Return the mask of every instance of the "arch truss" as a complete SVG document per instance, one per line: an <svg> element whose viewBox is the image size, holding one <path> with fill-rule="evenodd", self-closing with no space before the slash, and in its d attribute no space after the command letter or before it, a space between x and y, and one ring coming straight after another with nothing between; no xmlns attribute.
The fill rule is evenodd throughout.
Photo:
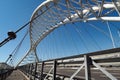
<svg viewBox="0 0 120 80"><path fill-rule="evenodd" d="M120 21L120 1L118 0L46 0L36 8L36 9L33 13L32 17L31 18L30 28L29 30L30 34L31 46L30 50L23 58L20 62L19 64L31 53L28 53L32 51L34 52L37 46L40 42L43 39L51 32L55 29L59 27L64 24L68 23L77 22L79 21L80 22L94 21L98 20L105 21Z"/></svg>

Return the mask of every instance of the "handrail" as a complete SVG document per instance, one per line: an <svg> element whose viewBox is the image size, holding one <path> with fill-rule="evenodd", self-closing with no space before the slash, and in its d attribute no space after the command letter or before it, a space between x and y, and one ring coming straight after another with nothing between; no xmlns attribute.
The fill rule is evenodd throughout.
<svg viewBox="0 0 120 80"><path fill-rule="evenodd" d="M48 75L53 77L54 75L54 79L56 75L62 76L64 75L59 73L53 74L54 68L52 72L51 70L51 73L48 73L49 71L53 66L54 65L56 65L57 68L55 69L62 70L60 69L65 69L66 71L66 69L70 70L70 71L74 69L74 68L77 69L82 66L86 66L82 64L84 63L85 61L87 66L88 65L90 65L89 66L88 70L89 68L94 69L96 67L101 68L98 70L104 71L102 72L106 75L110 74L108 75L112 75L108 72L106 70L105 72L103 68L102 70L102 67L107 68L108 68L108 69L113 67L114 70L114 67L120 68L120 48L113 48L115 49L111 49L100 51L84 54L83 54L72 56L61 58L54 59L50 60L43 61L36 64L37 63L31 63L24 65L18 67L18 69L19 69L33 80L37 79L44 80L45 76ZM114 79L118 80L113 76L112 77L110 76L106 76L109 77L110 79ZM75 76L74 76L71 78L80 78ZM68 74L67 76L65 75L63 76L70 77ZM86 62L85 57L86 58L87 58L87 60L88 62ZM81 69L77 71L78 73ZM41 78L41 74L43 75ZM56 62L56 64L53 63ZM91 63L94 62L94 64ZM44 64L44 65L42 64L43 62ZM88 56L86 57L84 56ZM90 64L88 64L89 62ZM85 69L87 69L86 67ZM74 73L73 75L75 75Z"/></svg>

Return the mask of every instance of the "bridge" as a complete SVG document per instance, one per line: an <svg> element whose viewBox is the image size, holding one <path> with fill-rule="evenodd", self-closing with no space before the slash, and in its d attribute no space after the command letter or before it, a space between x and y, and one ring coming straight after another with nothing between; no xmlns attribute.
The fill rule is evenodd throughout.
<svg viewBox="0 0 120 80"><path fill-rule="evenodd" d="M29 22L27 23L18 30L16 32L12 32L8 33L9 37L4 40L0 45L1 46L2 46L9 41L15 38L16 38L16 33L17 33L21 30L28 25L29 25L28 31L26 33L18 45L13 52L5 62L1 64L0 75L0 79L3 80L14 80L18 79L27 80L120 80L120 47L119 43L120 39L120 29L119 25L120 19L120 1L118 0L46 0L35 9ZM25 46L23 43L28 35L29 32L30 42L30 48L25 54L21 56L17 51L24 50L20 48Z"/></svg>

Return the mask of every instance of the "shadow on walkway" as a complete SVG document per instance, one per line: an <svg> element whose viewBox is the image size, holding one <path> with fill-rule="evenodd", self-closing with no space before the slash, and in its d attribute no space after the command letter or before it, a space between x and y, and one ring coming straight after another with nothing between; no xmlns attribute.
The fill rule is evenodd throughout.
<svg viewBox="0 0 120 80"><path fill-rule="evenodd" d="M5 79L7 80L28 80L22 72L18 70L15 70L9 75L11 76L7 76L9 77Z"/></svg>

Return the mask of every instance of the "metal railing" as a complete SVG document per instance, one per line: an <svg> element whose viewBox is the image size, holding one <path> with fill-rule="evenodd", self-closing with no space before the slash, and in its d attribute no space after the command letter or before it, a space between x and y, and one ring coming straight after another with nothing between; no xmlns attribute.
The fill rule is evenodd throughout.
<svg viewBox="0 0 120 80"><path fill-rule="evenodd" d="M47 79L54 80L65 80L67 77L70 80L78 79L85 80L103 80L101 79L119 80L120 78L120 48L113 48L115 49L111 49L102 51L95 52L84 54L72 56L61 58L54 59L50 60L43 61L38 63L32 63L20 66L17 68L20 69L25 74L32 80L49 80Z"/></svg>
<svg viewBox="0 0 120 80"><path fill-rule="evenodd" d="M0 72L0 80L6 80L6 79L13 71L13 69L1 69Z"/></svg>

